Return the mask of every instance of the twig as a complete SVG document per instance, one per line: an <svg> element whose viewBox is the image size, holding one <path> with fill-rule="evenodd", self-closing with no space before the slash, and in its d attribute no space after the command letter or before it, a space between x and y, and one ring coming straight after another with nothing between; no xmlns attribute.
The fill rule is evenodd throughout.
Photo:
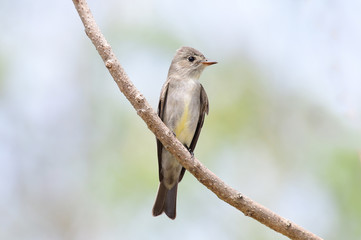
<svg viewBox="0 0 361 240"><path fill-rule="evenodd" d="M93 17L87 4L86 0L72 0L84 25L86 33L93 43L120 90L126 97L136 110L138 115L142 118L149 128L162 143L167 150L177 157L179 162L204 185L218 196L222 200L228 203L243 212L245 215L253 218L272 229L292 239L315 239L320 240L321 238L290 221L276 214L227 185L219 178L194 157L192 157L188 150L175 138L173 134L164 124L146 100L129 79L124 70L115 56L110 46L102 34Z"/></svg>

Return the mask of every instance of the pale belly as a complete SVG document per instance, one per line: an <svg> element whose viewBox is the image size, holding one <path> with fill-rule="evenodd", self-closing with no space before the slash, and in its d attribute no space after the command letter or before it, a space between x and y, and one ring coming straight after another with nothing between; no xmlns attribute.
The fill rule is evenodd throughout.
<svg viewBox="0 0 361 240"><path fill-rule="evenodd" d="M195 133L199 118L200 110L200 85L194 82L181 86L182 90L175 91L175 89L169 89L163 120L166 125L173 131L179 141L183 144L189 147L191 143ZM168 189L171 189L178 181L182 167L174 157L167 151L163 148L162 155L162 166L163 182Z"/></svg>
<svg viewBox="0 0 361 240"><path fill-rule="evenodd" d="M182 93L169 94L167 101L167 105L164 120L165 124L173 131L179 141L189 147L192 141L198 122L199 118L200 104L200 96L199 89L196 84L195 86L187 91L182 91Z"/></svg>

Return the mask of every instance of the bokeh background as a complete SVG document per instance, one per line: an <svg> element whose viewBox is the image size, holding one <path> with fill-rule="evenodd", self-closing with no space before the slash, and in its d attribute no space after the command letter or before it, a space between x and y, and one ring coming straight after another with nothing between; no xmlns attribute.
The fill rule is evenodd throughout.
<svg viewBox="0 0 361 240"><path fill-rule="evenodd" d="M361 239L361 171L360 154L361 133L361 1L292 1L288 0L224 1L176 1L144 0L122 1L113 0L99 1L90 0L89 4L100 27L132 81L155 108L161 88L176 49L183 45L195 47L220 64L207 68L201 78L210 100L210 113L206 120L195 154L206 166L232 186L261 204L326 239ZM155 138L120 92L85 33L72 1L20 1L16 3L4 0L0 4L0 187L0 239L38 240L85 239L89 240L138 239L287 239L244 215L220 200L187 173L179 187L177 220L172 221L163 215L155 218L150 215L158 184Z"/></svg>

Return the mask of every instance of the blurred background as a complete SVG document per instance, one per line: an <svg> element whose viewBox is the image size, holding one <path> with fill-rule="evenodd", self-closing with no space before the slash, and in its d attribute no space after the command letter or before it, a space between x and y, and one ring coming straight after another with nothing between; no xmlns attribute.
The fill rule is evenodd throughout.
<svg viewBox="0 0 361 240"><path fill-rule="evenodd" d="M192 46L219 63L206 69L200 79L208 94L211 111L205 122L195 154L209 169L242 193L270 209L326 239L361 239L361 165L360 161L361 125L361 1L291 1L287 0L225 1L166 1L154 0L114 1L89 1L93 15L132 81L155 108L174 53L181 46ZM71 239L103 240L126 239L287 239L224 203L187 173L179 186L177 220L171 221L165 215L155 218L150 214L158 186L158 175L155 138L118 89L87 36L72 1L21 1L0 1L0 25L2 32L0 39L0 239L50 240Z"/></svg>

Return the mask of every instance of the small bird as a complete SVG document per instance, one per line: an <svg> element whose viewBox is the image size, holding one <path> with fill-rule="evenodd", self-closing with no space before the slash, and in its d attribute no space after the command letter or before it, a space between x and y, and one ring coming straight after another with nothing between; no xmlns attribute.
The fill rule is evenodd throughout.
<svg viewBox="0 0 361 240"><path fill-rule="evenodd" d="M190 47L181 47L176 53L170 66L167 79L162 88L158 108L158 115L169 129L173 132L178 140L189 150L192 155L199 137L201 129L203 125L206 112L208 115L209 107L208 98L204 89L199 80L201 74L205 67L218 63L213 61L208 61L200 51ZM157 149L159 173L159 185L158 192L152 212L154 217L164 213L171 219L175 219L176 215L176 203L178 183L182 180L186 169L177 161L175 157L164 148L161 142L157 138Z"/></svg>

